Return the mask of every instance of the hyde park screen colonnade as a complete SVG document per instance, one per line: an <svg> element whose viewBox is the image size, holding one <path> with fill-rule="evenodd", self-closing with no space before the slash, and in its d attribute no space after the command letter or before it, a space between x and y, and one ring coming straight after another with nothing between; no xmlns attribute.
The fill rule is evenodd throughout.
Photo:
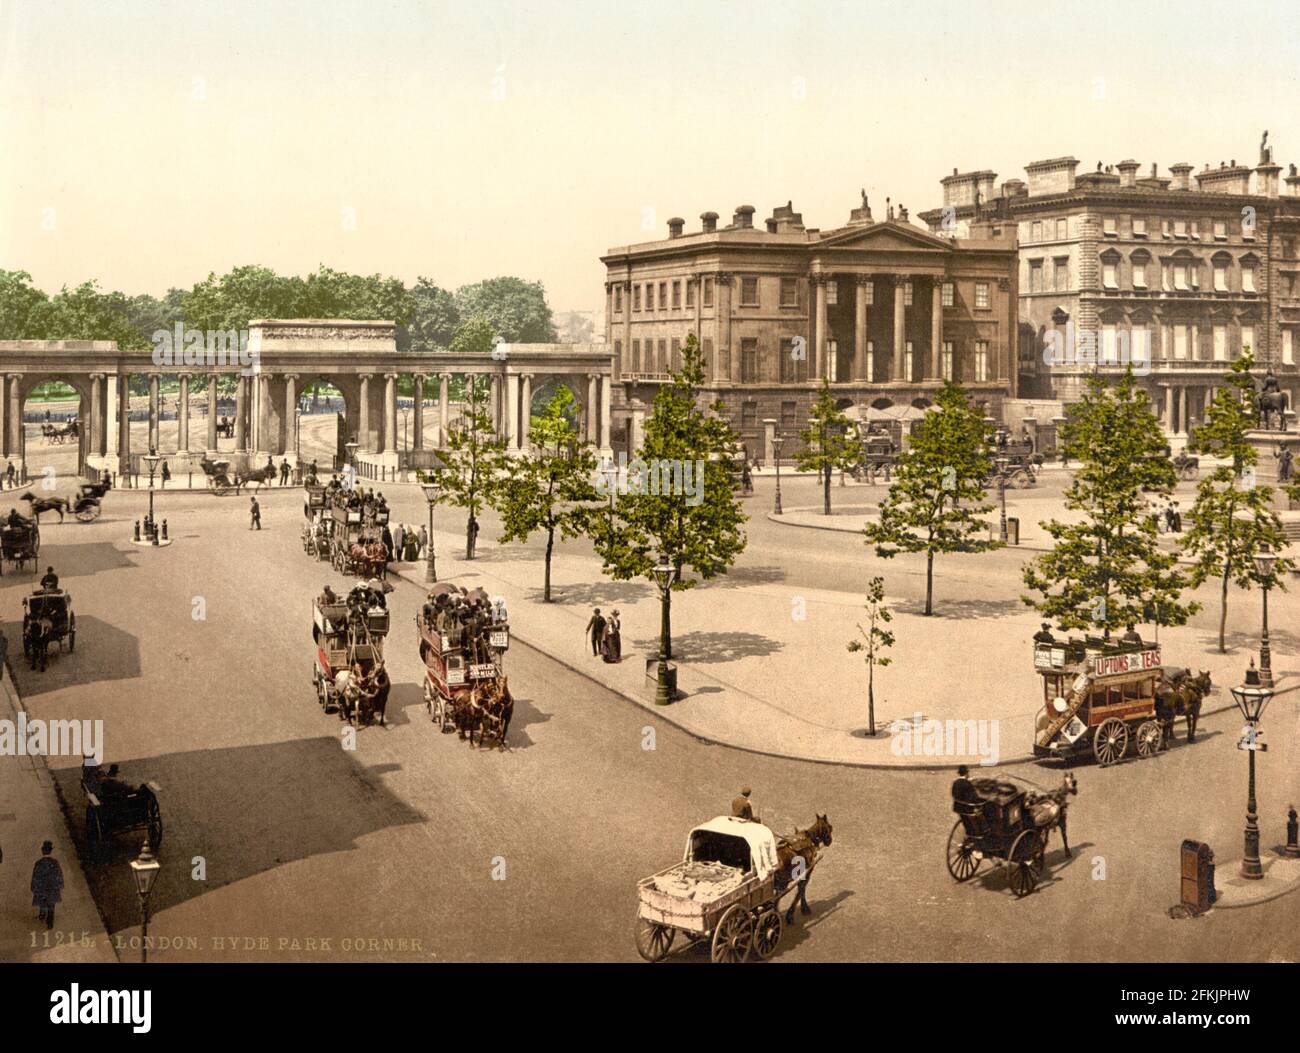
<svg viewBox="0 0 1300 1053"><path fill-rule="evenodd" d="M186 365L183 349L159 365L155 350L122 350L109 341L0 341L0 366L6 389L0 404L4 456L22 470L26 443L22 407L35 388L56 379L70 385L80 397L80 469L134 473L142 449L132 450L130 419L148 420L148 446L167 457L174 473L192 468L203 454L218 450L218 379L234 376L233 450L224 452L234 463L260 465L271 455L296 462L296 430L300 397L309 385L324 381L339 391L344 406L337 444L357 441L357 469L367 476L424 466L419 451L443 442L459 411L449 400L452 376L488 377L490 413L509 449L520 450L528 441L530 407L558 384L569 386L582 409L582 433L606 455L611 449L612 356L601 346L589 344L500 344L490 356L396 351L396 325L382 321L318 320L259 320L250 322L244 350L233 340L225 354L204 354L204 364ZM161 377L179 378L175 450L160 445ZM398 443L398 376L412 376L414 392L409 443ZM436 435L426 443L425 397L432 399L435 384L439 403ZM129 378L140 375L148 378L147 413L129 393ZM207 406L204 435L193 434L189 416L196 403Z"/></svg>

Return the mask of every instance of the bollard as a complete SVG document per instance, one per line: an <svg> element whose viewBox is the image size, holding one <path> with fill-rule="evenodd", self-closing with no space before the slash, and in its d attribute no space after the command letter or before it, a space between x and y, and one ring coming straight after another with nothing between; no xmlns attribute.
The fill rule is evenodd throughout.
<svg viewBox="0 0 1300 1053"><path fill-rule="evenodd" d="M134 541L139 542L141 539L141 531L140 522L137 518L134 525Z"/></svg>
<svg viewBox="0 0 1300 1053"><path fill-rule="evenodd" d="M161 536L163 540L168 540L168 526L167 521L165 518L162 522Z"/></svg>
<svg viewBox="0 0 1300 1053"><path fill-rule="evenodd" d="M1300 843L1298 843L1298 826L1297 811L1294 805L1290 805L1288 812L1286 855L1293 857L1300 857Z"/></svg>

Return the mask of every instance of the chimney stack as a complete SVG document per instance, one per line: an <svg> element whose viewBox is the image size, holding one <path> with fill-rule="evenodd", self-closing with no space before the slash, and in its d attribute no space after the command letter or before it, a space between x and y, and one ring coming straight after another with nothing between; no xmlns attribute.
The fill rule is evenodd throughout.
<svg viewBox="0 0 1300 1053"><path fill-rule="evenodd" d="M733 218L733 223L732 225L734 229L752 229L752 218L755 211L754 207L750 205L741 205L736 208Z"/></svg>
<svg viewBox="0 0 1300 1053"><path fill-rule="evenodd" d="M1193 170L1193 166L1185 162L1170 165L1170 171L1172 178L1171 189L1185 191L1190 190L1190 174Z"/></svg>
<svg viewBox="0 0 1300 1053"><path fill-rule="evenodd" d="M715 232L717 228L718 214L712 211L706 211L699 216L702 222L702 233L711 233Z"/></svg>
<svg viewBox="0 0 1300 1053"><path fill-rule="evenodd" d="M1131 159L1127 159L1118 163L1116 166L1120 174L1120 186L1126 188L1136 187L1136 172L1140 166L1137 161Z"/></svg>
<svg viewBox="0 0 1300 1053"><path fill-rule="evenodd" d="M667 222L670 239L682 236L684 227L684 219L677 217L672 217Z"/></svg>

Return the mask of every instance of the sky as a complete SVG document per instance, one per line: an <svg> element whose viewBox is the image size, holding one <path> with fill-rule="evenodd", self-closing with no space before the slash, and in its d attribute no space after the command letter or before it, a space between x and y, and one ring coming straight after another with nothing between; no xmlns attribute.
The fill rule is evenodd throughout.
<svg viewBox="0 0 1300 1053"><path fill-rule="evenodd" d="M1300 3L1163 3L1022 3L728 2L724 0L461 2L222 0L215 2L0 0L0 268L27 271L47 292L94 278L105 288L158 294L246 263L302 275L320 266L455 286L504 273L544 282L555 310L598 310L604 298L600 255L612 246L664 237L672 215L698 230L700 212L753 204L758 222L788 200L817 228L841 226L864 187L879 211L887 195L916 213L941 204L940 178L956 168L1022 178L1026 162L1070 154L1083 170L1130 157L1149 164L1253 162L1266 127L1279 163L1300 162Z"/></svg>

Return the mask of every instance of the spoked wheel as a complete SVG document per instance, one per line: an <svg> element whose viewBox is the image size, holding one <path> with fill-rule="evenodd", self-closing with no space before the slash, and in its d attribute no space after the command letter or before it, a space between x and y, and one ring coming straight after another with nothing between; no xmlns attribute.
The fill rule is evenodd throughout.
<svg viewBox="0 0 1300 1053"><path fill-rule="evenodd" d="M1032 478L1026 469L1021 468L1011 474L1008 481L1008 485L1014 489L1022 489L1027 488L1032 485Z"/></svg>
<svg viewBox="0 0 1300 1053"><path fill-rule="evenodd" d="M1037 830L1025 830L1015 839L1008 857L1011 887L1017 898L1022 898L1032 893L1037 885L1044 855L1042 842Z"/></svg>
<svg viewBox="0 0 1300 1053"><path fill-rule="evenodd" d="M783 931L783 924L780 912L774 907L770 907L760 914L755 924L753 936L753 949L760 959L767 960L775 953Z"/></svg>
<svg viewBox="0 0 1300 1053"><path fill-rule="evenodd" d="M661 961L667 956L674 941L676 930L672 928L638 916L634 930L634 937L638 953L645 960L651 963Z"/></svg>
<svg viewBox="0 0 1300 1053"><path fill-rule="evenodd" d="M1147 720L1138 727L1135 737L1135 745L1138 755L1143 758L1148 757L1159 751L1162 743L1163 730L1160 724L1154 720Z"/></svg>
<svg viewBox="0 0 1300 1053"><path fill-rule="evenodd" d="M163 836L163 826L159 806L156 798L150 798L147 815L147 825L148 839L151 849L156 852L160 847Z"/></svg>
<svg viewBox="0 0 1300 1053"><path fill-rule="evenodd" d="M975 854L975 845L966 835L962 821L958 819L951 831L947 847L947 865L952 877L960 883L970 880L977 873L982 859Z"/></svg>
<svg viewBox="0 0 1300 1053"><path fill-rule="evenodd" d="M1108 766L1115 763L1123 757L1127 748L1129 735L1127 726L1122 720L1113 717L1103 722L1094 734L1093 747L1095 757L1100 766Z"/></svg>
<svg viewBox="0 0 1300 1053"><path fill-rule="evenodd" d="M68 650L70 654L75 651L76 628L75 613L70 616L68 635Z"/></svg>
<svg viewBox="0 0 1300 1053"><path fill-rule="evenodd" d="M738 904L733 904L723 915L714 932L711 948L711 960L716 963L740 963L746 960L750 952L753 934L753 924L748 912Z"/></svg>
<svg viewBox="0 0 1300 1053"><path fill-rule="evenodd" d="M75 516L78 521L84 523L88 523L98 518L100 512L100 508L97 504L76 512Z"/></svg>

